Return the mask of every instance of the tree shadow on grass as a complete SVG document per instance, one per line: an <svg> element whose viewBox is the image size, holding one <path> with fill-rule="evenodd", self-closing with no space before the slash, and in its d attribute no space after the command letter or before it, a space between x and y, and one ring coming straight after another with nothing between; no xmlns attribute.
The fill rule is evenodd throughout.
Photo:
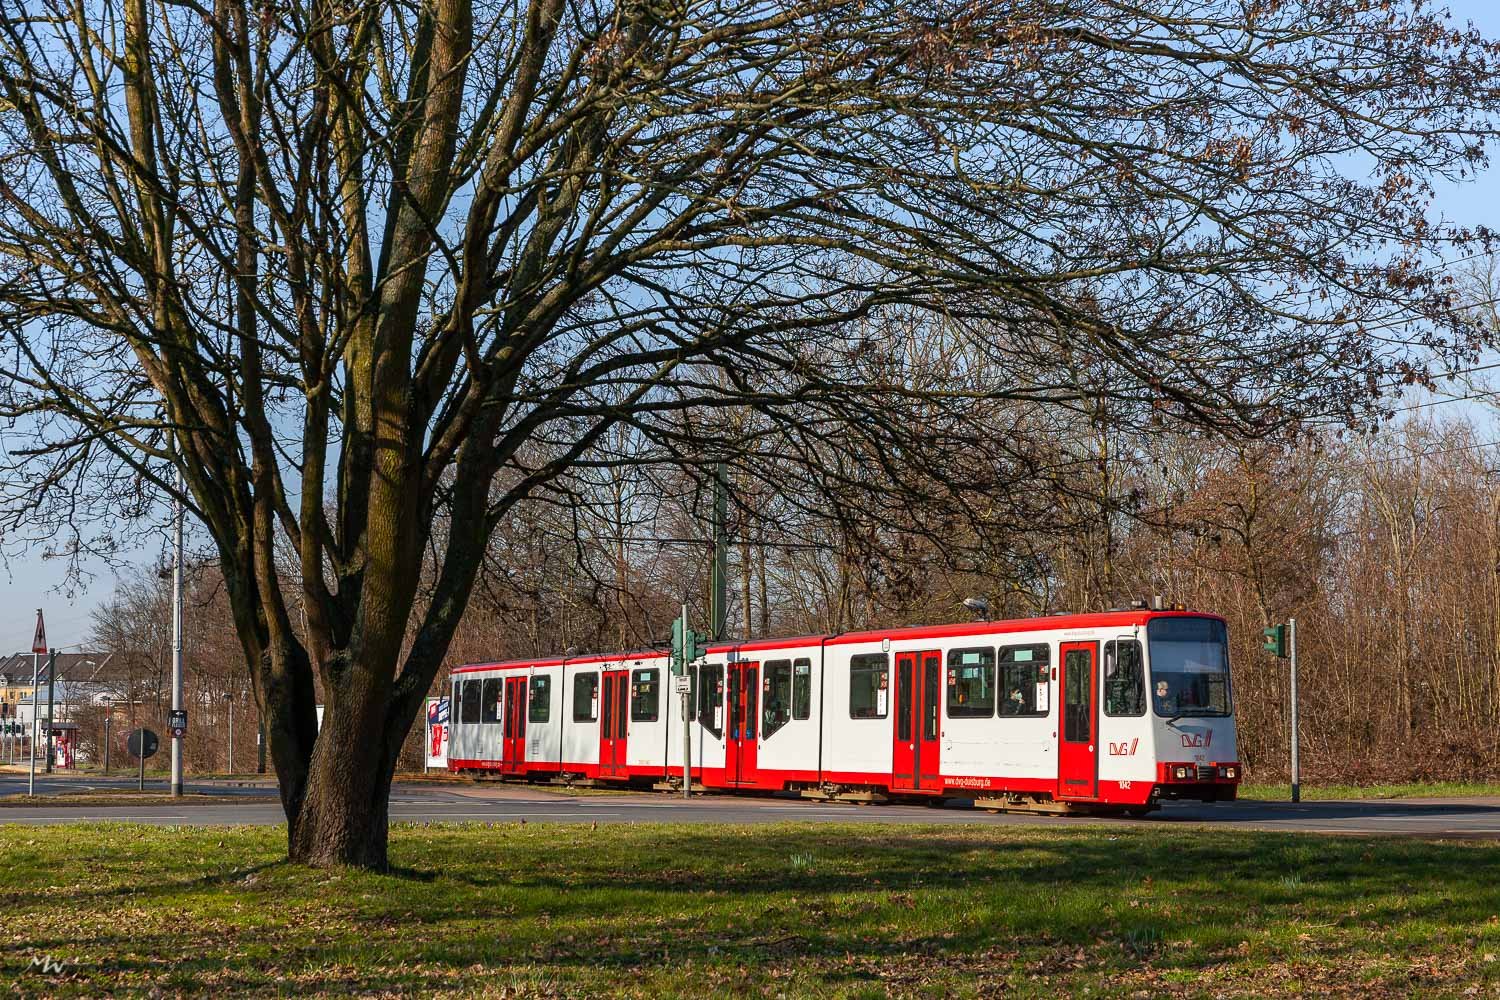
<svg viewBox="0 0 1500 1000"><path fill-rule="evenodd" d="M1359 910L1358 927L1408 920L1482 924L1500 905L1500 850L1388 838L1332 838L1292 834L1090 830L1043 838L1005 833L772 828L747 832L674 828L645 831L559 829L542 836L481 838L462 828L434 829L426 845L402 844L395 853L420 856L422 867L402 865L387 874L354 873L332 884L297 878L244 888L254 901L303 907L334 926L281 923L269 928L281 968L317 968L337 963L352 988L453 989L453 979L414 968L542 968L569 977L657 972L682 959L714 967L811 964L835 982L867 979L861 963L984 962L994 967L1086 946L1098 968L1138 968L1155 954L1155 945L1224 927L1262 934L1284 918L1323 919ZM223 873L101 890L22 894L26 903L65 906L126 895L138 906L164 896L237 884L283 861ZM264 985L251 959L228 941L174 962L172 985L191 991ZM110 964L110 970L150 976L181 943L166 930L142 935L103 933L33 942L41 949L87 943L100 952L134 952L147 957ZM1159 967L1196 971L1220 959L1204 949L1158 957ZM1129 893L1163 905L1140 911L1120 908Z"/></svg>

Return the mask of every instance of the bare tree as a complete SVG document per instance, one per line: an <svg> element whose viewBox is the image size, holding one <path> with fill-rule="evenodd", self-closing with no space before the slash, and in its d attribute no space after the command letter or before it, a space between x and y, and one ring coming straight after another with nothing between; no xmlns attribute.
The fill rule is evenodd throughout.
<svg viewBox="0 0 1500 1000"><path fill-rule="evenodd" d="M1000 498L1038 483L1028 444L983 433L998 403L1092 414L1102 392L1125 418L1266 434L1309 412L1365 420L1389 374L1473 351L1478 337L1427 263L1467 238L1427 222L1428 183L1479 163L1493 108L1492 44L1426 13L1355 0L1160 4L1139 0L687 2L372 2L0 0L0 315L6 379L0 409L34 439L2 501L12 517L89 545L88 517L149 508L181 470L189 507L216 544L239 639L267 725L295 860L384 866L391 768L467 603L490 536L572 467L798 457L829 492L874 517L900 516L917 499ZM963 343L969 363L959 368L910 350L896 307L920 317L920 335ZM624 423L647 448L610 456L610 430ZM415 601L426 551L435 552L430 601ZM321 735L313 717L315 674L328 701ZM1406 330L1410 351L1384 338Z"/></svg>

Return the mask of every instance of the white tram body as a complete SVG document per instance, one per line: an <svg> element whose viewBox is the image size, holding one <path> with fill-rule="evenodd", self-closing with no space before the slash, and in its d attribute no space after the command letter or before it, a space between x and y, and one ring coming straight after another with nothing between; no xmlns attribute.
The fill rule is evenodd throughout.
<svg viewBox="0 0 1500 1000"><path fill-rule="evenodd" d="M709 788L906 797L964 797L999 804L1143 810L1165 798L1234 799L1241 775L1231 701L1227 631L1220 617L1183 611L1132 610L711 645L690 671L688 706L692 780ZM449 770L535 780L563 777L644 784L680 779L683 767L682 701L674 689L667 650L469 665L453 670Z"/></svg>

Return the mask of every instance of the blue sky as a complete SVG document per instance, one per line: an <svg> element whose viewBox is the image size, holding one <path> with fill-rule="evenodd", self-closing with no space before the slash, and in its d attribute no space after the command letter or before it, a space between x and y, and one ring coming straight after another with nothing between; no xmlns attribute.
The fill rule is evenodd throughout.
<svg viewBox="0 0 1500 1000"><path fill-rule="evenodd" d="M0 567L0 654L29 648L36 608L45 609L50 644L59 648L75 647L86 641L92 609L107 598L114 589L114 574L108 566L88 565L88 579L70 585L60 561L43 560L39 551L14 553ZM1500 230L1500 167L1493 167L1474 182L1440 191L1436 211L1448 220L1470 224L1482 223ZM1500 36L1500 8L1491 0L1452 0L1447 5L1457 22L1473 21L1488 37ZM161 552L160 536L145 538L137 561L153 563ZM1459 410L1467 405L1461 403L1427 409L1434 414ZM1489 419L1486 413L1470 410L1475 419ZM1500 161L1500 148L1491 155Z"/></svg>

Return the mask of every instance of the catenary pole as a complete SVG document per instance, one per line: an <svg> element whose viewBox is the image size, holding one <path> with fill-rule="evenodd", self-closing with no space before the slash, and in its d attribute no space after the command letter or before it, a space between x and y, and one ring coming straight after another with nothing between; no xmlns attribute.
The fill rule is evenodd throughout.
<svg viewBox="0 0 1500 1000"><path fill-rule="evenodd" d="M172 580L173 598L172 626L173 630L171 707L173 712L181 712L183 708L183 633L184 555L183 532L184 507L181 498L183 478L179 459L176 474L177 493L174 497L174 556ZM173 734L171 746L171 796L175 798L183 796L183 738Z"/></svg>

